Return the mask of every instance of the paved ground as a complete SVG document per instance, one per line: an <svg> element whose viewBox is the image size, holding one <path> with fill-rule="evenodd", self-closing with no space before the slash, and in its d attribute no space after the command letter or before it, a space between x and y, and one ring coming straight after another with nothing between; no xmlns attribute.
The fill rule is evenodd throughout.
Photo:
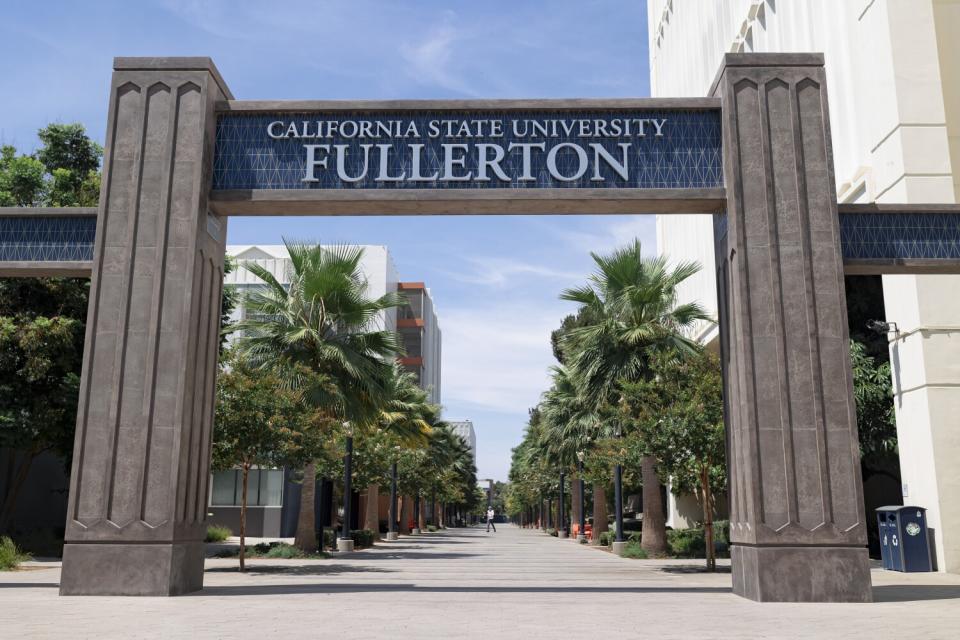
<svg viewBox="0 0 960 640"><path fill-rule="evenodd" d="M485 534L482 529L462 529L405 539L346 557L315 561L253 560L246 575L237 574L234 560L207 560L204 591L179 598L58 597L59 566L0 574L0 638L261 638L272 637L358 640L364 638L558 638L605 640L616 638L873 638L960 638L960 575L874 573L876 603L865 605L757 604L731 595L729 573L699 574L697 562L628 560L536 532L502 525L498 534Z"/></svg>

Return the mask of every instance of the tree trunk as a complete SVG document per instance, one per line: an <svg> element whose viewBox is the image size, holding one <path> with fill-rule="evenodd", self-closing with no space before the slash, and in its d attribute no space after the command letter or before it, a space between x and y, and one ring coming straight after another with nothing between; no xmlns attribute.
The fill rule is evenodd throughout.
<svg viewBox="0 0 960 640"><path fill-rule="evenodd" d="M663 502L660 487L660 483L656 470L656 459L651 456L644 456L641 463L643 486L643 513L641 546L651 557L663 556L667 555L666 527Z"/></svg>
<svg viewBox="0 0 960 640"><path fill-rule="evenodd" d="M716 559L714 539L714 526L712 512L712 498L709 480L709 467L704 466L700 473L703 507L705 539L706 551L706 570L712 572L716 571Z"/></svg>
<svg viewBox="0 0 960 640"><path fill-rule="evenodd" d="M312 463L307 465L305 469L301 491L299 515L294 545L305 553L315 553L317 549L317 544L314 507L316 483L316 465Z"/></svg>
<svg viewBox="0 0 960 640"><path fill-rule="evenodd" d="M248 477L250 465L247 463L242 464L242 490L240 520L240 529L239 533L240 539L239 562L240 572L245 572L245 534L247 507L248 485Z"/></svg>
<svg viewBox="0 0 960 640"><path fill-rule="evenodd" d="M32 450L25 453L25 457L19 466L11 484L7 491L0 513L0 532L6 531L12 519L18 495L28 476L31 465L38 452ZM16 456L16 452L11 449L10 458L12 463Z"/></svg>
<svg viewBox="0 0 960 640"><path fill-rule="evenodd" d="M399 534L409 535L410 531L409 523L412 516L412 497L405 495L401 497L401 504L399 528Z"/></svg>
<svg viewBox="0 0 960 640"><path fill-rule="evenodd" d="M577 537L573 532L574 525L579 528L580 516L579 483L576 473L572 473L569 475L571 486L570 496L571 500L570 518L571 526L569 530L571 533L570 537L574 539ZM578 531L578 533L583 533Z"/></svg>
<svg viewBox="0 0 960 640"><path fill-rule="evenodd" d="M373 532L375 541L380 539L379 526L379 486L376 484L370 484L367 489L364 529L365 528Z"/></svg>
<svg viewBox="0 0 960 640"><path fill-rule="evenodd" d="M605 489L603 483L597 482L593 486L593 514L592 537L591 544L596 545L600 545L600 534L608 531L608 520Z"/></svg>
<svg viewBox="0 0 960 640"><path fill-rule="evenodd" d="M426 532L426 501L422 496L421 498L419 508L419 512L417 522L417 526L422 532Z"/></svg>

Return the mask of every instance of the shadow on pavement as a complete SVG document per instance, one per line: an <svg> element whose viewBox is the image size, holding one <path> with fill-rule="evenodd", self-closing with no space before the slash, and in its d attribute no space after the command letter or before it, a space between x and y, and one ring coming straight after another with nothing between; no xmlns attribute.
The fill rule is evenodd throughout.
<svg viewBox="0 0 960 640"><path fill-rule="evenodd" d="M578 593L642 594L647 593L733 593L730 587L508 587L486 586L440 587L420 586L413 584L370 583L368 584L295 584L205 587L202 591L187 595L187 597L212 596L281 595L319 593L333 594L337 593L398 592L422 593Z"/></svg>
<svg viewBox="0 0 960 640"><path fill-rule="evenodd" d="M363 555L357 554L346 556L353 560L361 561L376 560L395 560L418 559L436 560L445 559L459 559L476 557L479 554L467 553L434 553L423 551L410 551L389 549Z"/></svg>
<svg viewBox="0 0 960 640"><path fill-rule="evenodd" d="M59 583L22 583L0 582L0 588L59 588Z"/></svg>
<svg viewBox="0 0 960 640"><path fill-rule="evenodd" d="M350 565L328 564L294 565L260 564L260 560L253 562L248 562L246 569L247 574L305 575L334 575L346 573L393 573L395 570ZM232 566L228 567L215 567L206 569L204 573L239 573L239 566Z"/></svg>
<svg viewBox="0 0 960 640"><path fill-rule="evenodd" d="M960 585L882 585L873 587L874 602L906 602L915 601L960 599Z"/></svg>
<svg viewBox="0 0 960 640"><path fill-rule="evenodd" d="M670 565L661 567L660 566L659 570L666 573L681 574L702 574L707 575L711 573L726 574L731 574L731 566L717 566L715 571L711 572L707 571L704 566L696 565Z"/></svg>

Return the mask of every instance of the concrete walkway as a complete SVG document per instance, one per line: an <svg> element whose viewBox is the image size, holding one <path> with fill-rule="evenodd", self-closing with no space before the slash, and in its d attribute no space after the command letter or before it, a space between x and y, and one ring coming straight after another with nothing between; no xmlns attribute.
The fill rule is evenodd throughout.
<svg viewBox="0 0 960 640"><path fill-rule="evenodd" d="M341 638L347 640L367 638L560 638L606 640L613 638L872 638L960 638L960 576L874 572L876 603L865 605L757 604L731 595L729 573L699 573L700 562L628 560L533 531L502 525L497 535L478 529L457 529L378 545L375 549L319 561L251 560L247 575L237 573L235 560L207 559L204 591L179 598L58 597L59 565L39 563L27 570L0 574L0 638Z"/></svg>

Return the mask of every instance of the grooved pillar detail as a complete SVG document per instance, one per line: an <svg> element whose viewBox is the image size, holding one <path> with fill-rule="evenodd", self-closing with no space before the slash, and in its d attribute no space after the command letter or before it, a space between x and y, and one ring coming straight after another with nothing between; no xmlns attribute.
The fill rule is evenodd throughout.
<svg viewBox="0 0 960 640"><path fill-rule="evenodd" d="M199 589L202 585L204 537L226 223L207 212L215 119L214 104L226 96L208 59L117 59L112 83L102 192L100 203L66 531L61 594L169 595Z"/></svg>
<svg viewBox="0 0 960 640"><path fill-rule="evenodd" d="M718 252L724 299L722 325L727 413L734 592L755 600L806 601L869 601L871 596L855 414L849 356L844 287L823 60L821 55L727 54L713 93L723 101L725 168L728 198L726 243Z"/></svg>

